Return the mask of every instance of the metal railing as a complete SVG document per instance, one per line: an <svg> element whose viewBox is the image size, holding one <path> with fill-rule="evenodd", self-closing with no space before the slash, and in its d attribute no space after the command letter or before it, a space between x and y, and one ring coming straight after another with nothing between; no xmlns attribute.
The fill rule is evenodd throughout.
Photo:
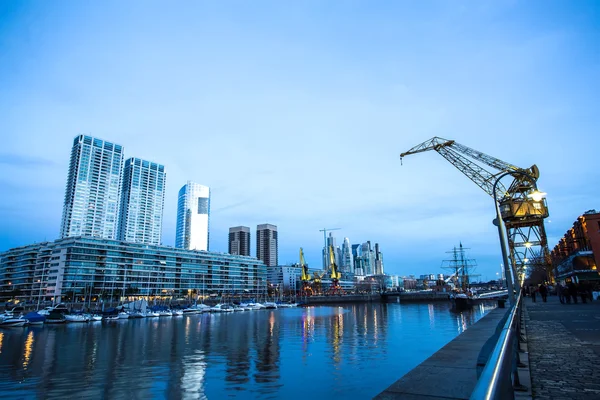
<svg viewBox="0 0 600 400"><path fill-rule="evenodd" d="M522 295L520 293L499 335L498 340L485 365L474 390L471 395L470 400L497 400L514 399L514 394L515 390L524 390L519 381L517 368L520 364L519 355L519 345L521 330Z"/></svg>

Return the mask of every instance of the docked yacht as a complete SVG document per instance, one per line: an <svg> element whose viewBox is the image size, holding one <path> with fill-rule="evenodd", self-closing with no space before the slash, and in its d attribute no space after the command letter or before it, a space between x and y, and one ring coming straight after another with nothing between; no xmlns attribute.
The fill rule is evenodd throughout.
<svg viewBox="0 0 600 400"><path fill-rule="evenodd" d="M6 317L0 320L0 326L1 328L10 327L21 327L25 326L28 322L28 320L24 318L20 317L16 318L10 317Z"/></svg>
<svg viewBox="0 0 600 400"><path fill-rule="evenodd" d="M82 314L67 314L63 316L67 322L87 322L90 320L89 319L86 315Z"/></svg>
<svg viewBox="0 0 600 400"><path fill-rule="evenodd" d="M47 317L36 312L31 312L26 314L23 318L27 320L30 325L43 325Z"/></svg>

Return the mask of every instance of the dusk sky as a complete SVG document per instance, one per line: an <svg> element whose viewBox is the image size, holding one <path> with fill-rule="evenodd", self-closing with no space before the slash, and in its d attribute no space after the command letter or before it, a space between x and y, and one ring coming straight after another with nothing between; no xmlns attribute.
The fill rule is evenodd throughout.
<svg viewBox="0 0 600 400"><path fill-rule="evenodd" d="M252 252L255 256L255 225L268 222L279 226L279 264L298 262L298 247L303 247L310 267L321 266L322 228L342 228L334 233L340 246L346 236L353 243L380 243L386 272L401 275L445 272L440 268L448 250L462 242L477 261L482 280L496 278L501 259L492 198L434 151L407 157L400 163L399 154L434 136L448 138L524 168L537 164L541 173L538 186L548 194L549 217L547 227L551 249L579 215L600 205L598 153L600 146L600 1L227 1L219 2L197 1L0 1L0 250L58 238L71 146L75 135L87 134L123 145L126 157L139 157L165 165L167 176L162 243L174 246L177 191L189 180L212 187L210 249L226 253L228 227L242 225L252 227Z"/></svg>

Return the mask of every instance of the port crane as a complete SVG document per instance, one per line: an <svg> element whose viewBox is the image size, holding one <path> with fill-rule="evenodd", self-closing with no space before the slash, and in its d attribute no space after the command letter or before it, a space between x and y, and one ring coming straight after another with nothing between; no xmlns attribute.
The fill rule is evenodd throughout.
<svg viewBox="0 0 600 400"><path fill-rule="evenodd" d="M307 264L306 264L302 248L301 247L299 255L300 259L301 274L302 288L302 292L305 296L309 296L312 294L312 290L310 282L311 278L308 268Z"/></svg>
<svg viewBox="0 0 600 400"><path fill-rule="evenodd" d="M341 274L338 270L338 268L335 262L335 258L334 249L331 244L328 248L329 257L330 271L331 285L329 290L330 294L341 294L342 292L341 287L339 283L339 279L341 278Z"/></svg>
<svg viewBox="0 0 600 400"><path fill-rule="evenodd" d="M523 271L526 264L535 264L543 267L551 280L550 256L544 224L544 219L549 216L546 200L535 191L537 179L539 178L539 170L535 164L529 168L521 168L451 140L438 137L434 137L399 155L401 162L405 156L433 150L437 152L475 183L489 195L494 197L494 187L496 183L496 197L507 232L509 252L514 279L518 279L517 272ZM497 179L508 174L512 175L513 180L508 189ZM479 164L483 164L498 172L492 173Z"/></svg>
<svg viewBox="0 0 600 400"><path fill-rule="evenodd" d="M323 266L324 274L325 274L329 266L327 260L328 260L327 249L327 232L330 231L336 230L340 230L342 228L323 228L325 229L320 229L319 232L323 232L324 236L323 258Z"/></svg>

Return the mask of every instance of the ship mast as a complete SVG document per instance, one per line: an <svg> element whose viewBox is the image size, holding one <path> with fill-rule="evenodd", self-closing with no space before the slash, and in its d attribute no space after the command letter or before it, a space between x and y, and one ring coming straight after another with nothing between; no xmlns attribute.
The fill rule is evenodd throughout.
<svg viewBox="0 0 600 400"><path fill-rule="evenodd" d="M464 291L467 289L470 282L468 278L479 276L470 272L475 270L476 264L477 266L475 259L467 259L464 252L469 248L464 248L461 241L458 247L454 246L453 250L446 252L452 254L452 259L442 261L447 264L441 268L446 269L454 272L445 282L452 280L455 289L460 289Z"/></svg>

